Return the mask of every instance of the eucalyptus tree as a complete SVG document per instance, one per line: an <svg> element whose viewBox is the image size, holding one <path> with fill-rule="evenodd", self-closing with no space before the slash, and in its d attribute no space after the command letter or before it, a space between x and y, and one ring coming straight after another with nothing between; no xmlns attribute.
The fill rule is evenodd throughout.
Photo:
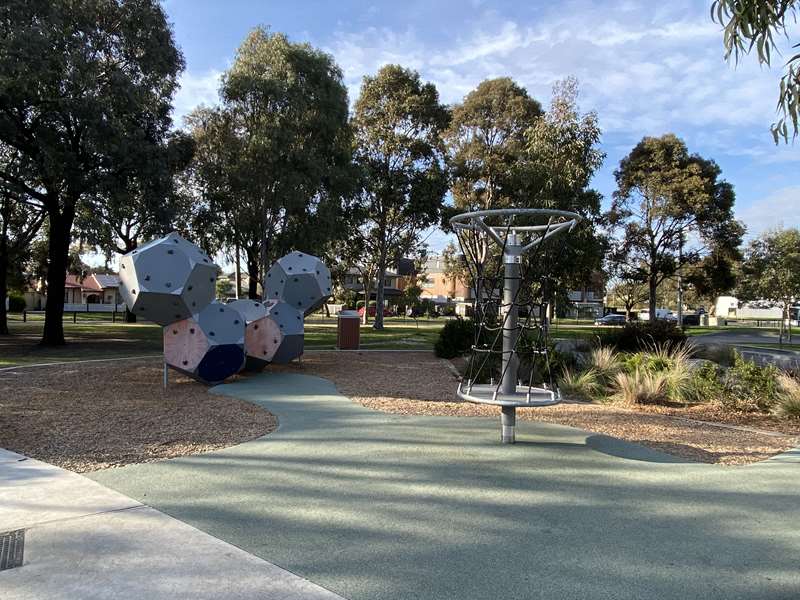
<svg viewBox="0 0 800 600"><path fill-rule="evenodd" d="M374 328L383 329L383 320L385 278L387 268L418 247L420 232L438 221L448 186L444 147L441 136L447 126L449 115L446 107L440 103L437 90L432 83L423 83L418 73L397 65L388 65L381 68L376 75L364 78L352 121L356 144L355 161L362 178L360 198L366 220L359 230L368 260L373 262L376 279L376 315Z"/></svg>
<svg viewBox="0 0 800 600"><path fill-rule="evenodd" d="M460 211L498 208L523 204L527 201L521 197L521 181L519 165L526 151L526 133L543 114L540 103L529 96L528 92L508 77L484 80L464 98L463 102L453 107L451 123L443 135L447 145L452 184L451 190L455 207Z"/></svg>
<svg viewBox="0 0 800 600"><path fill-rule="evenodd" d="M733 186L721 178L721 170L713 161L689 153L684 142L671 133L658 138L645 137L621 162L615 174L617 185L608 219L618 233L625 253L633 265L643 267L647 280L650 319L655 319L658 285L667 278L689 266L696 266L710 252L732 252L740 243L744 228L734 218L733 209L735 198Z"/></svg>
<svg viewBox="0 0 800 600"><path fill-rule="evenodd" d="M314 252L337 229L344 196L350 193L352 148L348 124L348 101L341 71L331 56L307 44L291 43L285 35L258 28L250 33L239 48L232 66L224 75L220 92L222 105L207 134L224 138L208 140L213 152L221 155L216 184L202 178L198 190L217 193L216 200L208 199L211 220L220 214L236 224L233 242L239 243L246 254L252 297L273 260L293 249ZM230 244L229 237L219 240Z"/></svg>
<svg viewBox="0 0 800 600"><path fill-rule="evenodd" d="M745 250L741 278L736 292L741 300L769 300L780 303L783 313L781 328L781 342L784 334L784 325L788 323L788 338L790 342L792 337L790 307L800 300L800 228L771 230L752 241Z"/></svg>
<svg viewBox="0 0 800 600"><path fill-rule="evenodd" d="M75 0L71 2L52 2L45 0L7 0L0 5L0 142L19 152L24 172L32 174L28 180L0 168L0 179L7 188L35 199L46 210L48 223L47 306L42 344L63 345L63 306L67 261L75 216L85 204L107 192L107 183L134 167L140 156L147 156L151 148L165 140L171 125L171 101L183 63L161 4L156 0Z"/></svg>

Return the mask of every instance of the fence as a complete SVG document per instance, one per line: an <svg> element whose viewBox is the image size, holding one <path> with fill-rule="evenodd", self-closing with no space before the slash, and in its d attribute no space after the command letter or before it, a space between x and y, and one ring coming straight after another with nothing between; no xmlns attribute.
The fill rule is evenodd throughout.
<svg viewBox="0 0 800 600"><path fill-rule="evenodd" d="M112 322L116 322L118 315L124 315L126 308L125 303L115 304L107 304L93 303L81 304L65 303L64 308L64 314L72 314L73 323L77 322L78 315L85 314L103 314L110 315ZM35 311L23 310L22 315L23 322L27 322L28 315L43 315L45 311L41 310Z"/></svg>

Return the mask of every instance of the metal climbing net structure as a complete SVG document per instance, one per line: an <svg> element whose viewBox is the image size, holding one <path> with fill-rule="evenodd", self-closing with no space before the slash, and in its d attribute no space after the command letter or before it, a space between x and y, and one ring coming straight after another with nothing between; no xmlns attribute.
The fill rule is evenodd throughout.
<svg viewBox="0 0 800 600"><path fill-rule="evenodd" d="M450 223L457 236L474 293L473 314L475 332L466 375L459 383L458 396L467 401L501 406L501 442L514 444L516 408L554 405L560 401L560 393L554 384L548 351L549 320L546 299L551 295L553 282L549 267L557 254L563 250L567 232L571 231L582 217L574 212L545 209L520 208L487 210L463 213L452 218ZM560 238L561 244L552 241L556 236Z"/></svg>

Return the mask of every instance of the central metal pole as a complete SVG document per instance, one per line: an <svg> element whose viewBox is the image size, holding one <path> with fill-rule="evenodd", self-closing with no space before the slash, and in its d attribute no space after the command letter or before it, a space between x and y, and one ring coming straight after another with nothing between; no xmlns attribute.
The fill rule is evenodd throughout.
<svg viewBox="0 0 800 600"><path fill-rule="evenodd" d="M517 388L519 360L515 350L519 333L518 328L518 309L516 301L520 283L520 256L522 249L518 242L517 233L509 232L507 237L504 258L504 273L503 306L504 311L503 330L502 378L500 384L500 394L515 394ZM512 407L503 407L501 419L501 443L515 443L515 417L516 409Z"/></svg>

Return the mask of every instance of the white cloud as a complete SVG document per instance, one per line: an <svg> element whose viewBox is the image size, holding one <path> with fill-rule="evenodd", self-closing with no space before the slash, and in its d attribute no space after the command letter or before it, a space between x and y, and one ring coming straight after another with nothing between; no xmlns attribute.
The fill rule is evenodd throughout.
<svg viewBox="0 0 800 600"><path fill-rule="evenodd" d="M747 238L752 239L767 230L780 227L785 228L800 227L800 184L779 189L760 199L755 201L744 207L737 207L736 212L737 218L743 221L747 228Z"/></svg>
<svg viewBox="0 0 800 600"><path fill-rule="evenodd" d="M196 74L189 71L184 72L180 80L180 87L175 96L174 102L173 121L179 127L184 116L201 104L214 105L218 102L218 91L222 72L217 70L211 70L203 74Z"/></svg>

